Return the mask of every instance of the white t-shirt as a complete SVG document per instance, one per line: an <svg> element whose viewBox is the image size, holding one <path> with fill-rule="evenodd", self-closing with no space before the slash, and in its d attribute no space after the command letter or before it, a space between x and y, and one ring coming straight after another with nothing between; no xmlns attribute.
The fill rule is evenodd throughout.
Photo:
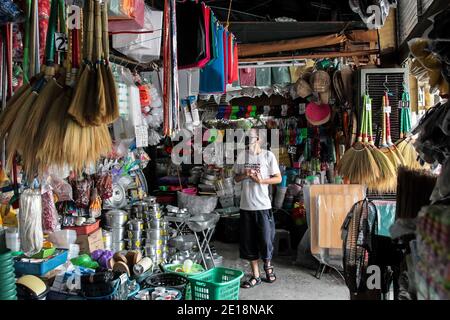
<svg viewBox="0 0 450 320"><path fill-rule="evenodd" d="M263 150L258 155L252 154L247 151L241 153L237 158L236 164L234 166L234 170L236 174L244 174L246 169L252 169L259 173L262 179L266 179L276 174L281 173L275 156L271 151ZM248 178L242 181L242 187L240 205L240 209L252 211L261 210L267 210L272 208L269 193L269 184L259 184Z"/></svg>

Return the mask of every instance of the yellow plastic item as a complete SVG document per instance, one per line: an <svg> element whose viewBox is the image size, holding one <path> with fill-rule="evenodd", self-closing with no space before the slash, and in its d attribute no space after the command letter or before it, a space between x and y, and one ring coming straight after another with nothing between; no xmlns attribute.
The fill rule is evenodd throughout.
<svg viewBox="0 0 450 320"><path fill-rule="evenodd" d="M3 223L4 226L14 228L18 227L17 213L15 209L8 205L2 204L4 205L0 205L0 212L2 217Z"/></svg>
<svg viewBox="0 0 450 320"><path fill-rule="evenodd" d="M44 282L39 278L35 276L31 275L26 275L21 277L17 280L17 284L19 284L23 285L28 288L32 291L38 296L45 292L47 288Z"/></svg>

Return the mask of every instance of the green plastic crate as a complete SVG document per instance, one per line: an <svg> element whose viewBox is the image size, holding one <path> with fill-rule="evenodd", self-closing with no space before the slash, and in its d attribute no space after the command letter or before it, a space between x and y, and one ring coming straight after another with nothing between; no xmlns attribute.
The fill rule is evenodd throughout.
<svg viewBox="0 0 450 320"><path fill-rule="evenodd" d="M220 267L215 267L203 273L189 277L191 288L193 295L193 300L239 300L240 279L244 276L244 272L238 270Z"/></svg>
<svg viewBox="0 0 450 320"><path fill-rule="evenodd" d="M186 277L190 281L191 277L199 274L205 271L203 267L199 264L194 263L192 267L192 272L190 273L178 272L174 271L178 268L182 268L184 264L168 264L163 266L164 271L166 272L175 273ZM191 288L191 284L188 284L185 295L185 300L192 300Z"/></svg>

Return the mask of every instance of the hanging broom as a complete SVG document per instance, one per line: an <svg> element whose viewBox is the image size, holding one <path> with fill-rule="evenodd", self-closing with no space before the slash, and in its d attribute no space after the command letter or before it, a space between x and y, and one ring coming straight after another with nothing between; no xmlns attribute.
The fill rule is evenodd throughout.
<svg viewBox="0 0 450 320"><path fill-rule="evenodd" d="M401 109L400 124L400 139L395 143L399 151L402 155L404 159L404 165L411 169L422 169L418 160L418 154L413 146L412 137L408 135L411 129L410 101L408 92L404 91L402 95L402 99L400 109Z"/></svg>
<svg viewBox="0 0 450 320"><path fill-rule="evenodd" d="M396 187L395 186L396 181L395 169L394 167L385 154L376 147L373 140L372 119L372 100L368 95L364 95L364 104L368 111L367 125L368 131L367 135L368 141L370 147L370 151L379 170L379 175L374 181L367 183L368 188L373 191L384 192Z"/></svg>
<svg viewBox="0 0 450 320"><path fill-rule="evenodd" d="M108 124L112 123L119 118L119 114L118 99L117 95L115 82L114 78L109 61L109 45L108 22L108 18L107 7L106 3L103 3L102 8L102 29L103 33L102 37L103 43L103 55L104 62L101 66L101 70L105 84L106 106L106 114L102 120L103 123Z"/></svg>
<svg viewBox="0 0 450 320"><path fill-rule="evenodd" d="M366 109L366 105L364 103L361 118L361 125L359 134L357 137L357 141L345 152L337 166L338 172L349 179L351 183L368 184L374 183L380 176L380 171L370 149L369 145L363 142L363 135L365 135L368 122L368 113Z"/></svg>
<svg viewBox="0 0 450 320"><path fill-rule="evenodd" d="M84 36L83 51L84 61L76 88L68 112L80 126L86 126L89 124L86 118L86 114L89 108L93 107L94 101L92 86L95 86L95 73L92 66L93 41L94 23L94 4L93 0L88 0L85 4L85 9L86 13L85 18L86 26L86 30L84 30ZM72 125L70 129L76 129Z"/></svg>

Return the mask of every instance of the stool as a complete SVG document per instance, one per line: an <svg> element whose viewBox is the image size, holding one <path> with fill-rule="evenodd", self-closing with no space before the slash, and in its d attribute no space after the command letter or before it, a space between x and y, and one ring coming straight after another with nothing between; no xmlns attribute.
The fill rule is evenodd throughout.
<svg viewBox="0 0 450 320"><path fill-rule="evenodd" d="M278 256L278 255L282 256L291 255L291 244L290 233L288 230L282 229L276 229L275 232L274 247L273 256ZM286 243L284 247L284 250L280 251L280 242L283 242L282 241Z"/></svg>

